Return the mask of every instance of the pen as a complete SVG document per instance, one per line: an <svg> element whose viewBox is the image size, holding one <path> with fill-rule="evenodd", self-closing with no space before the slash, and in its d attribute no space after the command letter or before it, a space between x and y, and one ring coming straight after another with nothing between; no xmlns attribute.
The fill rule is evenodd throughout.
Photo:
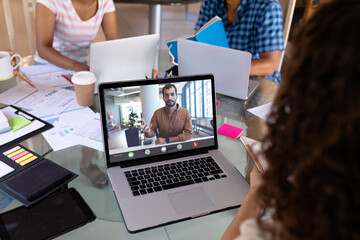
<svg viewBox="0 0 360 240"><path fill-rule="evenodd" d="M32 84L22 76L19 74L18 75L19 77L32 87L34 88L36 87Z"/></svg>
<svg viewBox="0 0 360 240"><path fill-rule="evenodd" d="M168 76L169 77L173 76L172 75L172 71L171 70Z"/></svg>
<svg viewBox="0 0 360 240"><path fill-rule="evenodd" d="M154 78L157 78L158 70L158 68L156 68L155 71Z"/></svg>
<svg viewBox="0 0 360 240"><path fill-rule="evenodd" d="M145 78L148 79L148 77L145 73Z"/></svg>
<svg viewBox="0 0 360 240"><path fill-rule="evenodd" d="M65 75L61 75L61 76L71 83L72 84L73 84L71 80L66 76Z"/></svg>
<svg viewBox="0 0 360 240"><path fill-rule="evenodd" d="M260 173L262 173L264 171L258 159L255 154L252 150L252 149L242 138L241 136L240 138L239 138L242 143L247 149L249 154L250 154L254 161L256 166Z"/></svg>
<svg viewBox="0 0 360 240"><path fill-rule="evenodd" d="M168 72L165 72L165 74L164 78L166 78L168 74Z"/></svg>

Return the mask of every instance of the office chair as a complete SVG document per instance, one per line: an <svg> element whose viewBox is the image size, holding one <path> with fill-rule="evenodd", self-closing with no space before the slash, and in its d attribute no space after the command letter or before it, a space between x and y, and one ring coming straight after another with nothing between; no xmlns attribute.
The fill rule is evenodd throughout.
<svg viewBox="0 0 360 240"><path fill-rule="evenodd" d="M295 8L296 0L278 0L282 8L283 14L283 30L284 42L284 46L285 50L280 53L280 55L277 70L280 72L282 65L283 60L285 53L286 48L290 32L291 25Z"/></svg>

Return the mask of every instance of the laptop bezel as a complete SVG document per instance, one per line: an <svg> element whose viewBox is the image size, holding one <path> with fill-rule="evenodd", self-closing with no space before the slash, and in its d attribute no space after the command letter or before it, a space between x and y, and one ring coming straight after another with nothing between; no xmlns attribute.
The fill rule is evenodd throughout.
<svg viewBox="0 0 360 240"><path fill-rule="evenodd" d="M122 168L136 166L149 163L159 162L172 159L206 153L210 150L218 149L217 129L216 120L216 95L214 77L212 74L203 74L199 75L194 75L166 78L146 79L119 81L100 83L98 86L99 99L101 119L101 127L103 139L104 151L106 162L107 168L119 166ZM213 122L214 141L214 145L195 149L185 150L180 152L170 153L165 154L156 156L150 156L143 158L120 161L111 163L110 160L109 147L107 139L108 139L108 135L106 117L105 105L104 90L111 88L127 87L134 86L143 86L155 84L161 84L181 82L190 81L198 81L200 80L210 80L211 84L212 98Z"/></svg>

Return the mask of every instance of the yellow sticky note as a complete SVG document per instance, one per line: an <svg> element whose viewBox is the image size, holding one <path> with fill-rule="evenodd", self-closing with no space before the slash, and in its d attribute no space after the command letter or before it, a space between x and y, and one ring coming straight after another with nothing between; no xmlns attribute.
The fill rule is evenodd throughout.
<svg viewBox="0 0 360 240"><path fill-rule="evenodd" d="M12 132L16 131L30 124L31 123L33 122L29 120L21 117L19 116L17 116L13 118L8 120L9 124L12 128Z"/></svg>

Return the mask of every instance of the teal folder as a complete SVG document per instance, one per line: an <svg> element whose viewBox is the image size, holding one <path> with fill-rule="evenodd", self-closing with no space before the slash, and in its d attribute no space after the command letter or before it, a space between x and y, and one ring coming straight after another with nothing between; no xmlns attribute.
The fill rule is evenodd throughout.
<svg viewBox="0 0 360 240"><path fill-rule="evenodd" d="M189 35L181 37L179 38L183 38L188 40L197 41L203 43L205 43L217 46L229 48L229 44L227 38L224 26L222 21L220 17L216 16L213 18L201 27L197 33L193 36ZM167 45L169 49L169 53L174 59L176 63L178 62L177 41L177 39L173 40L170 40L166 42Z"/></svg>

